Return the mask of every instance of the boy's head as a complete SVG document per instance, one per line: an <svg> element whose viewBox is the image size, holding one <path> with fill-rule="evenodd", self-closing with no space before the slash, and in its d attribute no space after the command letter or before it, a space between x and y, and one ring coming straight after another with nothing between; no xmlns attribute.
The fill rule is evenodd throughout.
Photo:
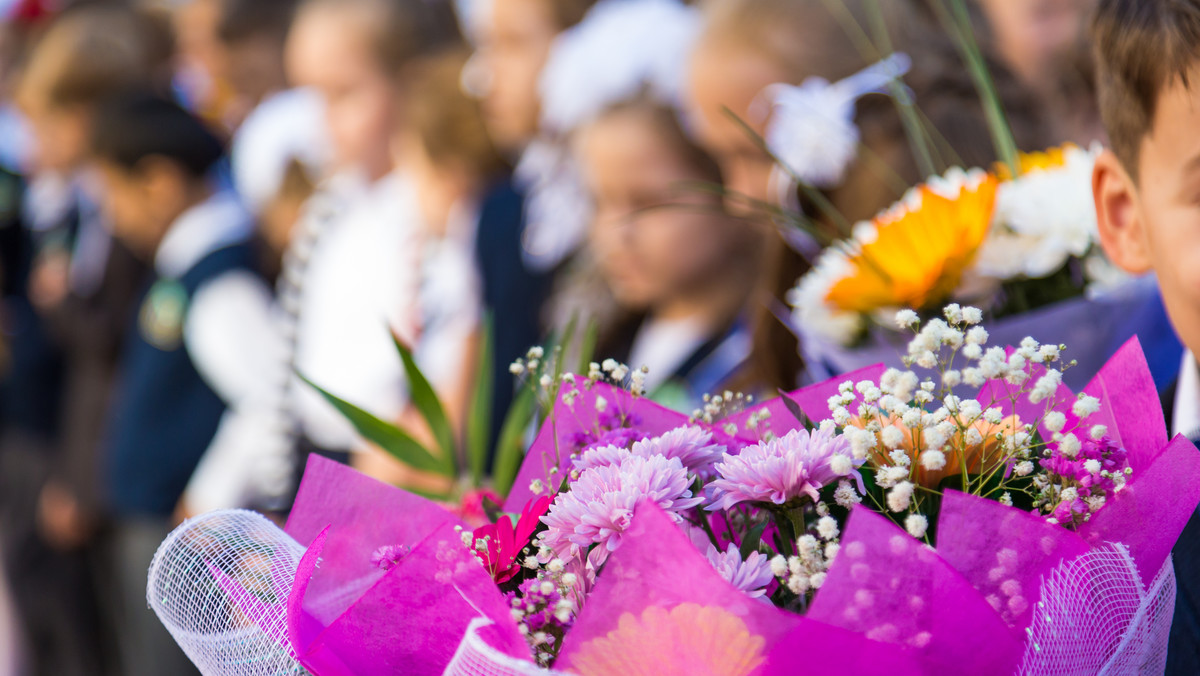
<svg viewBox="0 0 1200 676"><path fill-rule="evenodd" d="M34 48L17 85L16 102L30 121L37 146L33 170L74 171L86 158L91 111L101 101L117 92L131 88L154 88L165 92L169 86L172 45L169 28L155 17L119 6L95 5L70 10L53 23Z"/></svg>
<svg viewBox="0 0 1200 676"><path fill-rule="evenodd" d="M1169 315L1183 342L1194 352L1200 353L1200 87L1200 0L1100 0L1093 26L1100 110L1113 147L1097 160L1093 182L1101 243L1112 262L1131 273L1156 272Z"/></svg>
<svg viewBox="0 0 1200 676"><path fill-rule="evenodd" d="M104 211L116 234L134 250L147 257L152 256L169 226L188 209L206 199L211 192L209 172L223 155L222 143L201 121L172 101L152 94L131 93L119 96L101 105L96 111L91 138L92 157L101 185Z"/></svg>
<svg viewBox="0 0 1200 676"><path fill-rule="evenodd" d="M518 152L537 133L539 113L538 81L553 43L559 33L581 21L595 0L491 0L486 18L481 22L476 64L484 81L480 87L489 131L497 146L509 152Z"/></svg>
<svg viewBox="0 0 1200 676"><path fill-rule="evenodd" d="M297 85L310 86L320 94L325 104L325 117L336 165L340 168L363 169L373 181L391 170L392 160L388 142L398 124L398 105L404 73L417 57L460 39L452 8L446 0L306 0L300 6L288 38L286 61L289 78Z"/></svg>

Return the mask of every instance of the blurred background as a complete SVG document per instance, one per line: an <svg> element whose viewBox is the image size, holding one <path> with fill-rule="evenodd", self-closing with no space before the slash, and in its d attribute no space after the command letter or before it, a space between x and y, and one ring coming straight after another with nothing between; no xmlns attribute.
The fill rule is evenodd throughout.
<svg viewBox="0 0 1200 676"><path fill-rule="evenodd" d="M510 363L572 322L594 325L595 355L649 368L643 387L658 401L690 412L707 392L771 393L809 378L795 336L776 310L816 254L785 240L760 207L780 202L771 159L756 139L766 128L759 94L771 84L842 80L895 50L912 58L904 84L943 146L965 166L990 166L997 158L974 81L938 16L943 0L597 0L177 0L113 2L2 0L0 4L0 629L0 675L189 674L190 666L145 604L145 572L159 542L186 516L224 507L249 507L284 519L307 455L325 454L399 486L439 491L445 480L414 471L368 443L297 373L428 444L433 433L416 410L388 328L407 346L440 399L455 435L463 435L479 392L491 412L485 438L494 449L518 387ZM970 0L965 7L1017 145L1023 150L1104 141L1093 98L1085 0ZM924 177L896 105L883 96L861 98L854 114L863 153L825 197L850 222L871 217Z"/></svg>

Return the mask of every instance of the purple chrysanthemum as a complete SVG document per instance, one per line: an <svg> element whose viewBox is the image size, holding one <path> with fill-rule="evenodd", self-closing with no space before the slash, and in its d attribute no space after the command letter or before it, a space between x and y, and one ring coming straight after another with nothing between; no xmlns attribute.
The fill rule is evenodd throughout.
<svg viewBox="0 0 1200 676"><path fill-rule="evenodd" d="M601 560L620 545L622 533L629 526L637 503L647 499L673 515L699 505L704 499L692 496L689 474L679 459L656 456L649 458L628 454L616 464L596 467L583 471L577 480L571 483L569 491L558 496L542 520L549 528L541 535L541 543L563 558L573 557L593 544L601 544L599 556Z"/></svg>
<svg viewBox="0 0 1200 676"><path fill-rule="evenodd" d="M849 441L829 427L810 433L806 430L795 430L782 437L747 447L736 456L730 456L714 467L719 478L709 484L711 502L709 510L726 509L742 502L783 504L798 497L805 496L815 501L821 488L843 476L855 473L854 466L862 463L853 460Z"/></svg>
<svg viewBox="0 0 1200 676"><path fill-rule="evenodd" d="M768 557L757 551L751 553L743 560L736 545L731 543L724 552L711 545L707 548L706 555L709 561L721 577L752 598L757 598L766 594L766 588L774 578Z"/></svg>
<svg viewBox="0 0 1200 676"><path fill-rule="evenodd" d="M712 443L712 434L697 427L683 426L667 432L662 435L633 442L631 449L615 444L590 448L573 461L576 469L582 470L618 463L622 458L634 455L647 458L657 456L679 459L685 468L702 475L708 474L713 464L725 455L725 446Z"/></svg>

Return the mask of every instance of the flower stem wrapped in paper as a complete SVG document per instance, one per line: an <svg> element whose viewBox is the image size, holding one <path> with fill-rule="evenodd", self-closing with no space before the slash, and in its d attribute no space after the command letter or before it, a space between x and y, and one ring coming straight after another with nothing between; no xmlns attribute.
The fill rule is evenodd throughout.
<svg viewBox="0 0 1200 676"><path fill-rule="evenodd" d="M1116 674L1161 672L1176 591L1169 553L1200 499L1200 452L1182 437L1168 443L1151 375L1136 341L1124 346L1079 395L1063 386L1063 347L1026 339L1013 349L991 346L978 309L953 306L923 324L912 310L898 314L899 325L913 332L902 370L874 366L758 404L732 391L715 395L688 417L642 399L633 374L615 362L554 382L557 397L504 508L472 531L441 507L322 460L313 460L285 532L245 512L211 514L185 524L165 542L151 570L149 602L204 673L422 674L663 673L780 674L826 669L868 674Z"/></svg>

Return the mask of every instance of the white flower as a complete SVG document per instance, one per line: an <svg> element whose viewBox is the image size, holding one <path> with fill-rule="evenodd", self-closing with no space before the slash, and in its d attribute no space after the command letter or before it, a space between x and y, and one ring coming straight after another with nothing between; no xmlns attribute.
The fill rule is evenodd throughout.
<svg viewBox="0 0 1200 676"><path fill-rule="evenodd" d="M1054 369L1050 369L1042 376L1038 380L1033 389L1028 396L1030 402L1035 404L1040 403L1046 399L1055 395L1062 381L1062 375L1061 371Z"/></svg>
<svg viewBox="0 0 1200 676"><path fill-rule="evenodd" d="M788 572L788 566L787 559L781 555L777 555L769 561L772 573L775 577L784 577Z"/></svg>
<svg viewBox="0 0 1200 676"><path fill-rule="evenodd" d="M975 326L968 331L966 335L966 342L968 345L981 346L985 345L989 337L988 331L983 326Z"/></svg>
<svg viewBox="0 0 1200 676"><path fill-rule="evenodd" d="M896 54L854 75L833 84L820 77L810 77L798 86L775 84L764 90L761 97L770 105L772 113L766 129L765 140L772 152L805 183L820 188L831 188L840 184L846 170L858 154L859 131L854 121L856 99L866 94L887 92L888 83L908 70L909 60L905 55Z"/></svg>
<svg viewBox="0 0 1200 676"><path fill-rule="evenodd" d="M917 313L910 309L905 309L896 313L895 320L899 329L906 329L915 326L919 321L919 317Z"/></svg>
<svg viewBox="0 0 1200 676"><path fill-rule="evenodd" d="M809 583L813 589L817 589L821 588L826 580L828 574L824 572L817 572L810 576Z"/></svg>
<svg viewBox="0 0 1200 676"><path fill-rule="evenodd" d="M881 431L880 436L885 447L889 449L897 449L904 441L906 436L904 431L894 425L890 425Z"/></svg>
<svg viewBox="0 0 1200 676"><path fill-rule="evenodd" d="M1004 280L1022 277L1035 278L1045 277L1061 268L1069 257L1082 257L1097 240L1096 216L1091 187L1092 166L1100 148L1086 150L1069 146L1064 152L1064 166L1031 171L1013 180L1001 183L997 190L993 221L987 238L980 248L972 271L983 277Z"/></svg>
<svg viewBox="0 0 1200 676"><path fill-rule="evenodd" d="M927 471L938 471L944 468L947 460L945 454L939 450L929 450L921 453L920 461L923 468Z"/></svg>
<svg viewBox="0 0 1200 676"><path fill-rule="evenodd" d="M971 325L980 323L983 319L982 312L979 308L968 306L962 307L962 314L963 320L966 324ZM986 341L986 330L984 334Z"/></svg>
<svg viewBox="0 0 1200 676"><path fill-rule="evenodd" d="M1084 464L1084 469L1090 474L1096 475L1100 473L1101 469L1101 464L1098 460L1094 459L1088 459Z"/></svg>
<svg viewBox="0 0 1200 676"><path fill-rule="evenodd" d="M849 508L861 502L861 498L853 486L849 481L843 480L839 484L834 494L834 500L840 507Z"/></svg>
<svg viewBox="0 0 1200 676"><path fill-rule="evenodd" d="M1090 435L1092 439L1098 441L1106 435L1108 431L1106 425L1094 425L1090 431Z"/></svg>
<svg viewBox="0 0 1200 676"><path fill-rule="evenodd" d="M1066 422L1066 418L1064 414L1058 411L1052 411L1045 416L1043 424L1050 432L1060 432L1064 429Z"/></svg>
<svg viewBox="0 0 1200 676"><path fill-rule="evenodd" d="M837 521L833 517L825 516L819 519L817 523L817 531L821 538L825 540L832 540L837 538L840 532Z"/></svg>
<svg viewBox="0 0 1200 676"><path fill-rule="evenodd" d="M1076 457L1081 448L1081 443L1077 437L1073 434L1069 434L1058 440L1059 448L1065 456L1072 459Z"/></svg>
<svg viewBox="0 0 1200 676"><path fill-rule="evenodd" d="M1085 394L1080 394L1072 409L1076 417L1081 418L1086 418L1098 411L1100 407L1100 403L1099 399Z"/></svg>
<svg viewBox="0 0 1200 676"><path fill-rule="evenodd" d="M906 531L915 538L923 538L928 528L928 520L923 514L911 514L906 517L905 524Z"/></svg>
<svg viewBox="0 0 1200 676"><path fill-rule="evenodd" d="M889 509L894 512L900 512L905 510L909 507L914 489L914 485L910 482L904 481L890 490L887 495L887 504Z"/></svg>
<svg viewBox="0 0 1200 676"><path fill-rule="evenodd" d="M1034 467L1032 461L1024 461L1017 464L1013 470L1016 475L1022 477L1027 476L1034 471Z"/></svg>
<svg viewBox="0 0 1200 676"><path fill-rule="evenodd" d="M830 460L830 469L835 475L842 476L848 475L853 469L853 460L845 455L839 454L834 454Z"/></svg>

